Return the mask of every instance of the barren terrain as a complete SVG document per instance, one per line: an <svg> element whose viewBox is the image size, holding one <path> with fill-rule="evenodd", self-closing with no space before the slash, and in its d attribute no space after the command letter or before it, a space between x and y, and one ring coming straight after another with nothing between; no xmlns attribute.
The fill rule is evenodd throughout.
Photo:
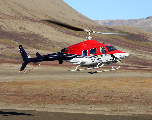
<svg viewBox="0 0 152 120"><path fill-rule="evenodd" d="M70 69L74 67L74 66L69 67L65 65L64 67L59 66L59 65L55 67L51 66L49 67L44 65L40 66L35 69L25 73L23 72L18 73L20 65L1 64L0 74L1 78L0 79L0 109L8 109L35 110L43 111L58 112L83 113L97 114L114 115L121 115L144 114L152 114L152 91L151 87L152 81L152 77L151 70L144 70L141 68L135 71L133 70L135 67L127 70L128 67L123 66L123 68L116 71L107 72L90 74L88 72L90 71L83 71L71 72L67 70ZM27 69L33 66L28 65Z"/></svg>

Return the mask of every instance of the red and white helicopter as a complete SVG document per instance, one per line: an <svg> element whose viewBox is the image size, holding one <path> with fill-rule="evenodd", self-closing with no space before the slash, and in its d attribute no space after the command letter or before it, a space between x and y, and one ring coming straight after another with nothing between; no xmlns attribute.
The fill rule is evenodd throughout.
<svg viewBox="0 0 152 120"><path fill-rule="evenodd" d="M73 64L75 64L78 66L73 70L69 70L72 71L78 71L90 69L91 71L90 73L92 74L93 73L91 69L100 68L105 64L109 64L113 67L109 70L105 70L95 71L96 72L100 72L116 70L120 68L120 66L117 68L112 68L114 67L110 64L115 63L120 62L120 61L130 55L128 54L130 53L123 52L119 50L117 50L114 46L107 44L101 43L95 40L94 41L90 35L90 33L109 34L125 35L126 34L116 33L108 33L98 32L90 30L83 29L75 27L65 24L59 22L55 22L50 20L45 20L45 22L47 22L55 24L60 26L65 27L72 30L79 31L85 31L89 33L89 37L87 37L88 40L75 44L61 50L61 52L54 53L52 54L43 55L41 56L37 51L36 56L38 57L33 58L29 58L28 55L23 48L22 45L19 45L19 49L22 57L23 58L23 62L22 67L21 67L19 72L24 70L27 64L31 62L35 62L50 61L58 60L60 65L61 63L62 65L63 61L69 62ZM83 67L87 67L84 69L78 69L79 66Z"/></svg>

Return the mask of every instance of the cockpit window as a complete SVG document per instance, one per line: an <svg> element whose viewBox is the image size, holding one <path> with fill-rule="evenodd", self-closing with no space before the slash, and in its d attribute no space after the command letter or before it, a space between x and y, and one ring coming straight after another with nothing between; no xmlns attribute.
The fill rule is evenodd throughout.
<svg viewBox="0 0 152 120"><path fill-rule="evenodd" d="M88 51L86 50L84 50L82 54L83 56L84 57L88 55Z"/></svg>
<svg viewBox="0 0 152 120"><path fill-rule="evenodd" d="M96 48L92 48L94 49L90 49L90 54L96 54Z"/></svg>
<svg viewBox="0 0 152 120"><path fill-rule="evenodd" d="M112 51L117 50L114 46L106 46L109 52Z"/></svg>

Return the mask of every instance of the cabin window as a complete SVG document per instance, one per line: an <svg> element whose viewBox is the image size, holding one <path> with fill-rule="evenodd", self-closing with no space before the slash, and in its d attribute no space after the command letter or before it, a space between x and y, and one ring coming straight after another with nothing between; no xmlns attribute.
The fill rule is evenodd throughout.
<svg viewBox="0 0 152 120"><path fill-rule="evenodd" d="M96 48L92 48L94 49L90 49L90 54L96 54Z"/></svg>
<svg viewBox="0 0 152 120"><path fill-rule="evenodd" d="M102 47L101 49L101 53L105 54L106 52L106 51L105 47Z"/></svg>
<svg viewBox="0 0 152 120"><path fill-rule="evenodd" d="M106 46L109 52L112 51L117 50L114 46Z"/></svg>
<svg viewBox="0 0 152 120"><path fill-rule="evenodd" d="M82 54L83 56L84 57L88 55L88 54L87 50L84 50Z"/></svg>

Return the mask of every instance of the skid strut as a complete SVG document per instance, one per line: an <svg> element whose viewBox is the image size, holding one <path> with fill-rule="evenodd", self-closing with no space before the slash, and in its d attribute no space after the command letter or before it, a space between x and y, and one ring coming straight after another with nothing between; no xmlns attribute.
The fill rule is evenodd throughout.
<svg viewBox="0 0 152 120"><path fill-rule="evenodd" d="M70 71L79 71L77 68L81 65L79 65L73 70L67 70Z"/></svg>
<svg viewBox="0 0 152 120"><path fill-rule="evenodd" d="M84 69L78 69L79 66L80 66L79 64L74 70L68 70L68 71L82 71L82 70L92 70L92 69L101 68L104 64L100 65L100 63L98 63L98 65L96 67L89 67ZM100 66L99 65L100 65Z"/></svg>

